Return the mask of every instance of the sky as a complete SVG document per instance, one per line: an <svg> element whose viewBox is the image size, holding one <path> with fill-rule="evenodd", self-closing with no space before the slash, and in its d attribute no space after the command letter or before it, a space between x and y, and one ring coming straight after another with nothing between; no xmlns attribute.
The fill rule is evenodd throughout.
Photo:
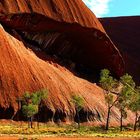
<svg viewBox="0 0 140 140"><path fill-rule="evenodd" d="M110 17L125 16L140 15L140 0L83 0L88 7L92 10L97 17Z"/></svg>

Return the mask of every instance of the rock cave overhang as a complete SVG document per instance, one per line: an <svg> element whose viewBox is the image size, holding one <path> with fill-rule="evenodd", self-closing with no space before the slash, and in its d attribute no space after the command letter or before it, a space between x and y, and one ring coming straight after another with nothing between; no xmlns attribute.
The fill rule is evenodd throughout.
<svg viewBox="0 0 140 140"><path fill-rule="evenodd" d="M34 33L54 32L58 32L64 34L70 38L76 45L75 53L71 53L70 51L64 53L66 55L61 57L70 56L70 60L71 59L77 63L79 63L89 67L94 70L95 68L99 70L105 68L109 69L115 76L119 77L124 74L125 68L124 60L123 59L119 51L115 46L107 35L97 29L84 27L77 23L72 23L60 22L52 19L40 14L36 13L21 13L16 14L1 14L0 17L0 21L3 25L13 29L25 32ZM74 48L70 48L71 50Z"/></svg>

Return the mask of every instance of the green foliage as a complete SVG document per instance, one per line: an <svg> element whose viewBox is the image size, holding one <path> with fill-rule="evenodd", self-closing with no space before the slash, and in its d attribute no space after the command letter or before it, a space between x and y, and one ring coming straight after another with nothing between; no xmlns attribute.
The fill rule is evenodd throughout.
<svg viewBox="0 0 140 140"><path fill-rule="evenodd" d="M107 69L103 69L102 71L101 69L100 77L100 81L99 81L102 88L106 91L105 94L106 92L105 96L105 100L107 104L107 117L105 129L108 130L109 126L109 122L110 118L111 109L117 102L119 98L119 97L118 93L115 93L114 97L112 93L113 92L114 94L115 88L116 90L117 86L118 88L120 83L115 79L111 76L110 75L110 71Z"/></svg>
<svg viewBox="0 0 140 140"><path fill-rule="evenodd" d="M120 111L123 118L126 119L127 118L127 114L126 109L130 101L129 98L128 94L129 95L128 93L131 92L131 89L126 87L127 86L123 87L122 92L118 95L119 97L117 103L115 105L119 110Z"/></svg>
<svg viewBox="0 0 140 140"><path fill-rule="evenodd" d="M129 109L134 112L140 111L140 87L138 87L137 86L136 91L135 93L134 91L131 97L131 99L129 105Z"/></svg>
<svg viewBox="0 0 140 140"><path fill-rule="evenodd" d="M84 104L84 100L81 96L75 95L72 96L72 101L75 105L77 110L79 111L83 108Z"/></svg>
<svg viewBox="0 0 140 140"><path fill-rule="evenodd" d="M31 103L35 105L39 105L41 101L41 100L46 99L47 99L48 95L48 90L44 89L44 90L37 91L32 93L26 92L25 93L23 96L23 98L24 104L28 104Z"/></svg>
<svg viewBox="0 0 140 140"><path fill-rule="evenodd" d="M40 104L41 100L46 99L47 99L48 95L48 90L44 89L44 90L37 91L35 92L31 95L32 103L35 104Z"/></svg>
<svg viewBox="0 0 140 140"><path fill-rule="evenodd" d="M126 74L120 78L121 83L123 84L123 88L121 94L121 95L123 98L123 100L127 100L125 101L129 102L131 101L131 97L135 94L136 90L135 92L135 83L132 77L133 76L131 76L127 74Z"/></svg>
<svg viewBox="0 0 140 140"><path fill-rule="evenodd" d="M113 95L111 93L107 93L109 94L105 95L105 99L106 103L110 104L109 105L113 104Z"/></svg>
<svg viewBox="0 0 140 140"><path fill-rule="evenodd" d="M126 119L127 117L127 110L126 112L127 104L127 98L124 97L120 95L120 97L118 99L117 103L115 105L119 110L120 111L123 118Z"/></svg>
<svg viewBox="0 0 140 140"><path fill-rule="evenodd" d="M120 78L122 83L123 83L124 86L123 87L122 91L123 103L124 101L126 105L127 104L128 109L129 109L134 112L140 111L140 87L135 87L136 85L134 81L133 80L132 76L131 76L127 74L126 74Z"/></svg>
<svg viewBox="0 0 140 140"><path fill-rule="evenodd" d="M131 96L135 93L133 88L130 87L126 85L124 85L122 91L121 92L121 96L123 100L127 102L128 105L131 100Z"/></svg>
<svg viewBox="0 0 140 140"><path fill-rule="evenodd" d="M135 88L135 83L131 75L130 75L126 73L125 75L120 78L121 83L124 85L126 85L130 87L131 88Z"/></svg>
<svg viewBox="0 0 140 140"><path fill-rule="evenodd" d="M137 127L138 111L140 111L140 87L136 87L136 85L131 75L127 74L126 74L120 78L120 81L123 85L122 92L121 90L120 96L118 101L117 106L118 107L120 111L122 116L120 117L126 118L127 116L127 112L125 110L126 108L134 112L135 112L136 118L135 116L134 131L135 131Z"/></svg>
<svg viewBox="0 0 140 140"><path fill-rule="evenodd" d="M108 107L111 107L114 103L115 101L116 103L116 99L114 99L114 97L111 92L117 87L118 87L119 83L118 81L111 76L110 75L110 71L107 69L103 69L102 71L101 69L100 77L100 81L99 81L102 88L106 91L105 100L108 105Z"/></svg>
<svg viewBox="0 0 140 140"><path fill-rule="evenodd" d="M125 112L125 108L127 108L132 100L131 101L133 94L134 96L135 90L135 82L133 80L132 76L127 74L126 74L121 77L120 78L120 82L123 84L121 92L120 92L118 100L116 105L120 110L121 111Z"/></svg>
<svg viewBox="0 0 140 140"><path fill-rule="evenodd" d="M106 129L108 129L108 125L110 113L110 109L115 105L120 110L121 114L121 121L122 123L122 118L126 118L127 116L126 108L127 110L127 108L134 112L136 112L140 110L140 88L135 89L136 84L135 83L131 75L127 74L127 73L121 77L119 82L111 76L109 70L105 69L103 69L100 74L100 84L102 88L106 91L105 100L108 105L108 113L109 113L107 117ZM114 89L119 86L120 82L122 85L122 89L120 93L118 94L116 94L116 99L112 98L115 97L111 94Z"/></svg>
<svg viewBox="0 0 140 140"><path fill-rule="evenodd" d="M28 104L29 99L30 101L31 96L29 92L27 92L29 91L25 92L22 98L22 103L24 104Z"/></svg>
<svg viewBox="0 0 140 140"><path fill-rule="evenodd" d="M30 93L28 91L24 93L26 94L23 95L23 98L28 99L30 99Z"/></svg>
<svg viewBox="0 0 140 140"><path fill-rule="evenodd" d="M32 104L36 105L40 104L41 100L41 98L39 94L37 93L33 93L31 96Z"/></svg>
<svg viewBox="0 0 140 140"><path fill-rule="evenodd" d="M115 105L120 111L121 112L125 112L125 108L127 107L127 101L125 100L128 100L124 97L120 95L116 104Z"/></svg>
<svg viewBox="0 0 140 140"><path fill-rule="evenodd" d="M38 106L37 105L29 104L27 105L23 105L22 110L24 115L28 117L29 118L33 116L38 113Z"/></svg>
<svg viewBox="0 0 140 140"><path fill-rule="evenodd" d="M37 91L32 93L26 92L23 96L23 103L22 110L25 116L29 117L28 118L33 116L38 113L39 104L41 103L41 100L46 99L48 95L48 91L46 90L39 90L41 91Z"/></svg>
<svg viewBox="0 0 140 140"><path fill-rule="evenodd" d="M109 91L114 90L112 89L116 88L117 85L118 87L118 83L116 79L115 79L111 76L110 75L110 71L107 69L103 69L102 71L101 69L100 77L100 81L99 82L101 86L104 90Z"/></svg>

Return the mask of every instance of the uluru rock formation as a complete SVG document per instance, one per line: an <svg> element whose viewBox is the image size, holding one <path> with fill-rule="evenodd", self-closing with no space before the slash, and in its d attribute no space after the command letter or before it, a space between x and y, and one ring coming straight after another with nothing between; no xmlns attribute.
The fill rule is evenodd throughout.
<svg viewBox="0 0 140 140"><path fill-rule="evenodd" d="M129 17L122 17L104 18L100 19L101 22L106 30L106 31L120 51L123 56L124 60L125 60L126 70L129 74L131 74L138 84L140 84L140 60L140 47L139 43L140 37L140 16L131 16Z"/></svg>
<svg viewBox="0 0 140 140"><path fill-rule="evenodd" d="M11 1L7 0L2 1L0 6L1 8L1 13L0 20L3 24L8 26L8 27L24 31L33 32L55 32L55 34L47 35L42 39L39 35L29 36L39 43L46 51L55 54L59 55L62 57L67 57L79 63L83 63L90 67L103 68L105 67L109 69L119 76L123 74L124 70L124 65L122 57L117 49L106 34L102 26L98 20L94 15L84 4L81 0L74 1L68 0L65 1L61 0L39 0L41 1L35 0L18 0L20 1L13 0ZM65 36L68 41L64 43L57 41ZM65 47L65 45L69 40L74 43L74 47L69 43L69 47ZM56 32L60 33L56 35Z"/></svg>
<svg viewBox="0 0 140 140"><path fill-rule="evenodd" d="M112 42L98 20L94 15L84 4L81 0L13 0L4 0L0 2L0 23L2 24L0 28L0 104L1 118L9 118L16 114L18 109L16 99L24 94L25 91L36 91L42 89L49 89L49 95L48 100L44 101L44 105L41 109L40 116L41 120L52 120L57 121L58 118L62 121L73 121L76 113L74 105L71 102L71 97L73 94L77 94L83 97L85 101L84 107L81 111L80 119L83 121L93 120L97 123L104 123L106 118L106 105L104 99L104 93L102 89L95 84L79 77L79 76L75 71L76 67L86 67L92 71L96 71L102 68L108 68L117 76L121 76L124 72L124 64L123 59L119 51ZM112 115L112 124L118 124L119 112L114 107ZM132 115L131 113L126 121L131 120Z"/></svg>

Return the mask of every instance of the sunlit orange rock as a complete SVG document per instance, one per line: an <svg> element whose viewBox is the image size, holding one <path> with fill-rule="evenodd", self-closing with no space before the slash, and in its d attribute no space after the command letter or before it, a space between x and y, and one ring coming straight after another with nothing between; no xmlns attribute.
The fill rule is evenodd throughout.
<svg viewBox="0 0 140 140"><path fill-rule="evenodd" d="M58 46L54 49L55 53L65 57L66 56L70 57L73 60L86 65L92 68L96 68L100 69L103 68L107 68L111 70L115 74L118 76L122 75L124 72L124 63L122 58L118 50L114 45L105 32L102 26L98 20L95 16L84 4L81 0L72 1L70 0L39 0L41 1L35 0L19 0L18 2L15 0L3 0L0 4L1 13L0 20L3 24L8 26L12 28L30 32L57 32L65 34L75 45L69 48L66 46Z"/></svg>
<svg viewBox="0 0 140 140"><path fill-rule="evenodd" d="M124 63L122 57L119 52L105 32L101 24L91 11L87 8L81 0L24 0L4 0L0 2L0 22L2 25L0 28L0 104L1 118L17 118L18 105L16 101L18 97L20 97L27 91L33 92L42 89L48 89L49 93L47 101L45 100L39 114L41 120L56 121L59 119L64 122L73 121L76 115L74 104L71 101L71 96L74 94L82 96L84 98L85 102L84 106L80 113L80 117L81 121L93 121L95 125L105 123L107 113L103 90L95 84L79 77L79 75L74 71L75 65L79 64L92 70L99 70L102 68L108 68L117 76L121 76L124 72ZM111 125L118 125L119 112L115 107L112 113ZM130 113L129 118L124 122L128 123L132 119L133 115ZM65 64L69 64L68 68L64 64L65 60Z"/></svg>
<svg viewBox="0 0 140 140"><path fill-rule="evenodd" d="M27 91L31 91L29 92L36 91L42 89L48 89L49 93L48 98L44 103L44 104L41 108L40 115L40 119L43 120L57 121L59 119L64 122L73 121L75 117L75 108L71 101L73 95L79 95L83 97L85 101L84 107L80 114L81 121L93 121L95 125L104 124L106 119L107 111L106 105L104 99L104 93L102 89L95 84L83 79L78 77L71 72L67 69L65 67L61 66L52 60L44 56L45 59L41 59L38 54L29 49L25 47L22 41L18 40L5 31L1 26L0 29L0 102L1 118L11 118L16 112L17 114L18 106L16 100L23 95ZM112 111L111 125L118 125L119 112L115 107ZM134 115L130 114L128 118L125 122L128 123L130 120L133 121L132 116ZM41 56L43 56L43 52L40 52ZM15 115L15 119L19 119L16 117Z"/></svg>

